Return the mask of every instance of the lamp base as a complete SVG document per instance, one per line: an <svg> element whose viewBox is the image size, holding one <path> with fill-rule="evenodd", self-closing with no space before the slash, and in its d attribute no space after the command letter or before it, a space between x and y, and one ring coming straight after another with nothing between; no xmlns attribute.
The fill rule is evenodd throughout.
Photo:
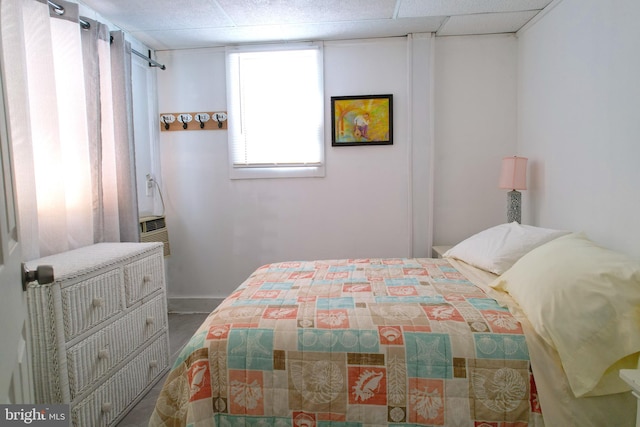
<svg viewBox="0 0 640 427"><path fill-rule="evenodd" d="M521 194L518 190L513 190L507 193L508 202L507 209L507 219L508 223L515 222L521 223Z"/></svg>

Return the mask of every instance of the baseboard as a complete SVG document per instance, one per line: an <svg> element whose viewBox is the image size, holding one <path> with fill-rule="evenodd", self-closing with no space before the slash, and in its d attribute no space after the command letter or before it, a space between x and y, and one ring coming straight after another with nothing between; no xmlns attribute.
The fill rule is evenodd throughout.
<svg viewBox="0 0 640 427"><path fill-rule="evenodd" d="M168 298L167 301L169 313L209 313L215 309L223 300L223 298Z"/></svg>

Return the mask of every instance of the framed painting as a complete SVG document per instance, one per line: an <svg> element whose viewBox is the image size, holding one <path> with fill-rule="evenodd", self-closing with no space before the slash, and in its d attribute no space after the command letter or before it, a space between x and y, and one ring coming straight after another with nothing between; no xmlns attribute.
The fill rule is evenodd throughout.
<svg viewBox="0 0 640 427"><path fill-rule="evenodd" d="M331 96L332 140L332 146L386 145L393 145L393 94L385 95L345 96Z"/></svg>

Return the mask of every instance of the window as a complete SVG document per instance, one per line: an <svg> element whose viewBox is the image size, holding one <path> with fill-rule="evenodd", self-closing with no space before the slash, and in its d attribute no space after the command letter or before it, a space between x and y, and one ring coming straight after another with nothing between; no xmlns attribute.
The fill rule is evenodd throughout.
<svg viewBox="0 0 640 427"><path fill-rule="evenodd" d="M285 45L232 47L226 50L227 82L227 99L229 115L228 136L229 140L230 178L259 178L324 176L324 105L322 45L317 43Z"/></svg>

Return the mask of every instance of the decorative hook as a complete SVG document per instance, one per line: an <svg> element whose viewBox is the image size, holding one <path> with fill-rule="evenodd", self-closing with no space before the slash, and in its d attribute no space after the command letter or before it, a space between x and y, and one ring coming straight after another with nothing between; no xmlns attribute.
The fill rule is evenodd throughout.
<svg viewBox="0 0 640 427"><path fill-rule="evenodd" d="M221 123L227 119L227 117L225 113L215 113L214 117L218 125L218 128L222 128L223 127L223 123Z"/></svg>
<svg viewBox="0 0 640 427"><path fill-rule="evenodd" d="M164 130L170 130L170 125L175 122L176 118L173 114L161 114L161 124L163 124Z"/></svg>
<svg viewBox="0 0 640 427"><path fill-rule="evenodd" d="M199 113L197 116L196 114L196 119L200 124L200 128L203 129L204 127L204 121L201 121L201 116Z"/></svg>
<svg viewBox="0 0 640 427"><path fill-rule="evenodd" d="M181 119L181 120L183 124L183 129L187 129L187 124L186 117L182 115L181 116L180 115Z"/></svg>

